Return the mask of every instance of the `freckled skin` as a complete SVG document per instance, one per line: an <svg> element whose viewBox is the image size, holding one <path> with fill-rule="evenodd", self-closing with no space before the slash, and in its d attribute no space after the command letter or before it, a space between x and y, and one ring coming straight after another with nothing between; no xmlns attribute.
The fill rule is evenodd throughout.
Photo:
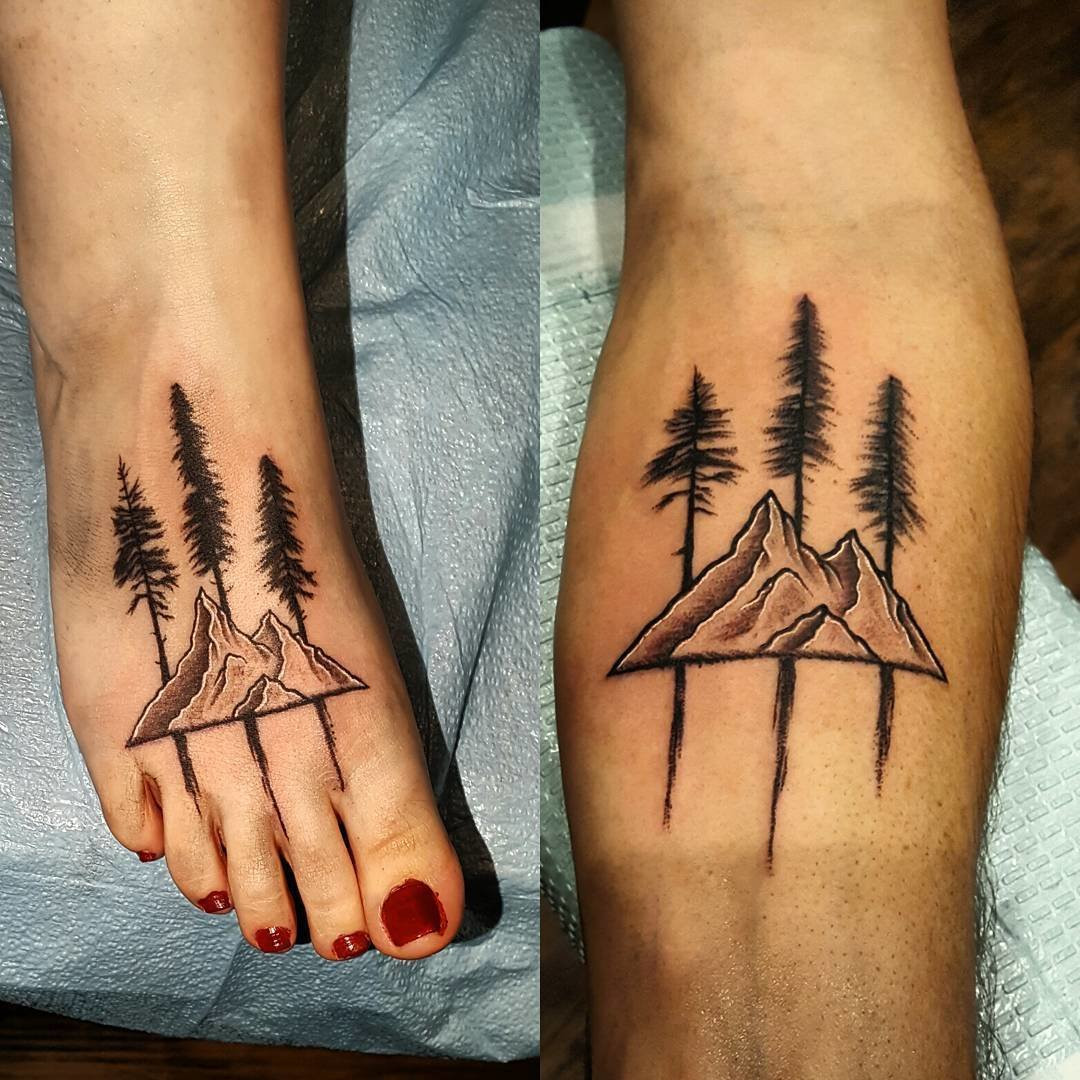
<svg viewBox="0 0 1080 1080"><path fill-rule="evenodd" d="M690 3L675 13L640 0L615 4L629 91L627 233L618 305L595 376L571 504L556 631L556 686L562 762L588 958L591 1042L596 1076L734 1080L971 1077L975 1072L975 864L1014 628L1030 444L1030 401L1024 352L999 235L955 91L942 4L926 2L812 6ZM695 574L726 550L751 505L771 486L790 510L794 492L766 466L793 303L810 292L823 326L832 387L829 459L806 486L806 541L822 552L855 526L881 566L886 558L852 483L866 471L866 426L887 374L900 377L916 427L903 449L925 527L894 547L891 574L948 673L948 683L895 671L890 746L877 790L879 675L871 666L799 660L772 869L764 858L775 767L777 662L762 660L687 668L683 731L668 829L661 821L673 704L670 669L606 678L620 651L681 586L681 522L639 483L645 464L671 437L662 424L683 399L695 366L717 388L745 474L713 491L712 512L695 523ZM906 150L899 161L893 139L903 130Z"/></svg>

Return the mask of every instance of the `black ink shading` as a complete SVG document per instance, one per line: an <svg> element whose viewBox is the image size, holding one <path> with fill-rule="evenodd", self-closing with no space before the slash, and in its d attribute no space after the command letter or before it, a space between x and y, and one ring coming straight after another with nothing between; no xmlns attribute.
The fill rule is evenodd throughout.
<svg viewBox="0 0 1080 1080"><path fill-rule="evenodd" d="M219 604L227 614L231 614L222 572L234 555L228 519L228 505L217 467L209 454L206 431L196 417L190 401L180 384L174 384L171 389L171 424L177 441L173 458L177 466L179 479L187 490L183 505L183 537L188 549L191 566L197 576L212 576L217 592Z"/></svg>
<svg viewBox="0 0 1080 1080"><path fill-rule="evenodd" d="M118 545L113 571L114 583L119 587L129 586L133 594L127 614L132 614L142 602L148 611L158 656L158 663L163 685L170 677L170 673L162 624L172 619L168 604L168 594L178 586L177 566L171 561L164 539L164 529L154 509L147 501L139 479L130 480L124 460L119 458L117 474L120 487L120 497L112 512L113 529Z"/></svg>
<svg viewBox="0 0 1080 1080"><path fill-rule="evenodd" d="M675 554L681 556L681 590L686 590L693 579L696 516L701 515L714 516L711 484L733 484L742 468L737 462L728 409L717 407L714 387L695 367L685 403L677 408L663 425L672 440L648 462L643 481L645 485L669 483L678 485L663 496L653 507L658 512L680 499L685 499L685 520L682 546ZM667 784L664 801L663 822L666 827L670 821L673 788L682 747L685 718L686 667L678 662L674 667L673 711L669 739Z"/></svg>
<svg viewBox="0 0 1080 1080"><path fill-rule="evenodd" d="M866 468L851 484L851 491L859 496L859 510L870 517L870 525L876 540L883 545L883 575L891 585L892 579L895 548L926 524L915 505L914 482L910 465L910 444L914 437L912 416L908 404L907 393L900 379L891 375L881 383L872 409L862 456ZM880 669L879 707L876 729L876 786L880 794L885 763L889 752L895 696L893 668L883 664Z"/></svg>
<svg viewBox="0 0 1080 1080"><path fill-rule="evenodd" d="M799 303L785 369L790 386L795 375L809 388L781 404L768 431L774 441L769 456L771 467L795 478L797 515L787 514L773 490L766 493L753 508L725 554L688 579L661 612L648 622L613 665L610 677L643 670L761 659L780 661L773 717L777 748L770 807L766 863L772 869L779 799L788 776L788 736L795 698L796 660L810 660L866 664L883 673L879 747L887 752L895 690L893 672L903 671L947 682L944 669L892 579L892 557L898 543L923 524L914 503L914 484L907 457L913 424L901 383L890 377L880 388L864 456L868 468L853 486L885 551L883 571L853 528L823 555L803 541L801 525L806 521L801 479L808 465L830 464L831 450L825 436L830 421L829 378L821 356L824 340L813 304L804 296ZM667 802L663 824L669 826L671 802Z"/></svg>
<svg viewBox="0 0 1080 1080"><path fill-rule="evenodd" d="M765 429L771 443L766 455L766 463L771 475L777 478L791 477L793 482L794 529L801 538L806 518L805 487L812 469L831 463L831 447L827 438L832 413L830 368L824 359L825 341L816 306L805 293L797 302L787 351L782 358L784 384L789 391L773 411L773 424ZM771 804L768 859L771 866L777 807L787 777L788 735L794 699L796 675L795 658L783 658L779 664L774 721L776 744L774 780Z"/></svg>
<svg viewBox="0 0 1080 1080"><path fill-rule="evenodd" d="M277 594L288 609L295 623L297 634L302 641L307 642L306 626L301 601L314 598L315 574L304 566L301 560L303 546L295 532L296 513L291 490L285 483L282 471L269 455L263 455L259 463L260 489L259 511L260 529L257 539L263 550L259 566L271 591ZM344 787L331 721L325 703L320 700L315 703L326 745L334 767L339 787Z"/></svg>

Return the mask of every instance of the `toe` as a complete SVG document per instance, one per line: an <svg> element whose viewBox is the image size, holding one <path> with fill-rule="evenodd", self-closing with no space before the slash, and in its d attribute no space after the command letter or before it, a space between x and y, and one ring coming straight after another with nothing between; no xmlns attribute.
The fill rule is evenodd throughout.
<svg viewBox="0 0 1080 1080"><path fill-rule="evenodd" d="M328 799L312 795L289 817L289 833L285 848L305 910L313 947L323 957L333 960L349 959L367 951L371 944L367 929L356 873L333 808Z"/></svg>
<svg viewBox="0 0 1080 1080"><path fill-rule="evenodd" d="M107 825L120 844L134 853L144 862L150 862L160 858L164 851L164 829L161 811L156 798L154 785L133 760L115 757L111 762L98 764L92 774Z"/></svg>
<svg viewBox="0 0 1080 1080"><path fill-rule="evenodd" d="M358 870L361 892L370 938L378 950L402 959L416 959L439 951L451 941L460 923L463 907L463 884L459 863L436 811L425 776L421 788L403 796L392 784L376 789L371 785L350 784L341 798L341 812Z"/></svg>
<svg viewBox="0 0 1080 1080"><path fill-rule="evenodd" d="M207 806L201 813L185 792L179 792L164 799L165 839L165 856L170 873L180 892L193 904L208 914L222 914L232 909L226 869L217 838L217 829Z"/></svg>
<svg viewBox="0 0 1080 1080"><path fill-rule="evenodd" d="M265 953L286 952L296 940L296 919L287 888L274 828L264 808L253 806L236 806L223 816L222 825L229 893L235 908L240 929L248 943Z"/></svg>

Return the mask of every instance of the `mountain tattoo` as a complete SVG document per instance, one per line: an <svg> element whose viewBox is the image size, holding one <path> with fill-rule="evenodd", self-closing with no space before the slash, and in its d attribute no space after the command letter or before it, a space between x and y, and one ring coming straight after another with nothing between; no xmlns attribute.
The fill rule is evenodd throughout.
<svg viewBox="0 0 1080 1080"><path fill-rule="evenodd" d="M144 604L150 618L162 685L144 708L126 744L130 749L167 738L173 741L187 792L199 810L201 793L188 742L200 732L239 723L266 793L285 829L270 777L270 767L260 733L260 719L306 708L314 711L340 785L344 787L327 703L329 699L368 688L362 680L309 641L303 604L313 599L317 575L302 563L303 546L294 529L298 513L281 469L268 454L259 459L259 566L267 585L296 625L293 629L268 608L251 635L238 628L229 607L224 573L235 552L224 487L209 451L209 439L184 389L174 384L170 393L172 428L176 441L173 458L184 493L182 536L195 577L210 577L216 598L200 586L196 599L187 649L171 670L161 624L172 619L167 596L180 584L179 571L169 553L164 526L122 459L117 470L121 493L112 515L118 551L113 570L114 584L132 592L128 615Z"/></svg>
<svg viewBox="0 0 1080 1080"><path fill-rule="evenodd" d="M676 767L683 743L687 667L771 658L779 663L773 720L776 748L766 861L772 869L779 802L788 772L788 733L794 705L797 660L868 665L879 671L879 709L876 728L875 778L879 795L890 742L897 670L947 683L945 670L893 580L894 551L924 525L915 503L909 452L915 429L907 394L900 380L890 374L878 389L862 457L866 469L850 484L860 512L870 518L870 533L883 549L883 568L853 528L822 555L801 538L806 506L805 469L833 464L825 433L832 424L831 383L823 357L825 339L814 303L805 295L798 302L789 349L783 360L787 394L774 414L775 423L766 432L773 440L766 462L774 476L792 478L795 513L788 513L772 489L758 500L727 551L694 575L692 561L696 482L732 483L738 470L727 411L715 409L713 388L694 368L687 400L664 426L681 440L681 449L666 448L650 462L645 482L658 482L657 461L680 462L662 476L680 483L655 509L683 496L687 501L681 585L674 597L646 623L610 669L609 676L670 667L676 678L663 815L664 828L670 827Z"/></svg>

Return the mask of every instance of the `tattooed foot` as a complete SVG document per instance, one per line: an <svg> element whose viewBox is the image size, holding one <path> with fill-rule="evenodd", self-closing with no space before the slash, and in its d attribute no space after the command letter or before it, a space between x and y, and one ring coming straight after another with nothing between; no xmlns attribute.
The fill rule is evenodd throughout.
<svg viewBox="0 0 1080 1080"><path fill-rule="evenodd" d="M376 605L342 519L312 380L261 389L258 396L215 385L205 370L173 383L148 374L130 414L92 448L79 436L87 416L97 414L93 390L58 397L42 411L48 462L54 608L64 701L111 829L119 842L146 861L162 854L181 893L206 913L234 911L247 942L265 952L286 952L297 940L298 922L283 863L291 870L316 950L327 959L348 959L373 947L400 958L419 958L443 948L455 934L462 912L461 872L436 810L410 708Z"/></svg>

